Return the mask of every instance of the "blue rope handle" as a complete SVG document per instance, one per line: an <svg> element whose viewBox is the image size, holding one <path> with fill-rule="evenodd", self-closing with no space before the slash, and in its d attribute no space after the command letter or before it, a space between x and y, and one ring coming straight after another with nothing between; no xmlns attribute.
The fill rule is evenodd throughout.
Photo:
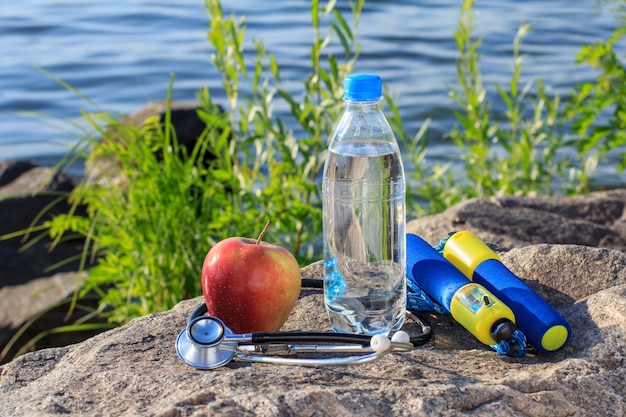
<svg viewBox="0 0 626 417"><path fill-rule="evenodd" d="M407 276L407 310L427 312L433 312L441 314L449 314L447 310L433 299L425 292L421 288L411 277ZM518 329L513 333L511 337L496 344L489 345L501 356L516 356L521 357L525 355L527 343L525 335ZM437 246L433 248L438 252L443 254L443 249L447 241L455 233L449 233L446 237L442 238Z"/></svg>

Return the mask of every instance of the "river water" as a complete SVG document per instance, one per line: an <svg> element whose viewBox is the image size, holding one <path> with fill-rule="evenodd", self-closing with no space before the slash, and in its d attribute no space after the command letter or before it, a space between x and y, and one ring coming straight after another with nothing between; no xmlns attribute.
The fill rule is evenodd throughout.
<svg viewBox="0 0 626 417"><path fill-rule="evenodd" d="M41 164L54 164L75 140L67 124L80 120L80 110L96 110L92 104L54 80L56 76L76 89L101 109L127 113L139 109L149 101L164 99L172 72L176 75L173 97L177 100L193 100L198 89L208 86L216 100L223 98L218 74L210 62L211 49L206 37L208 17L202 0L127 0L123 2L108 0L23 0L0 4L0 160L15 158L34 160ZM447 87L456 83L455 60L457 55L453 33L459 14L461 0L371 0L366 2L359 30L361 52L356 71L380 73L398 103L409 131L414 133L427 118L432 118L429 154L433 160L447 160L450 146L438 138L455 124ZM609 36L618 23L609 12L599 10L594 1L550 0L478 0L475 8L478 35L483 37L482 66L485 84L506 83L511 75L513 38L521 22L529 22L534 29L525 39L522 50L525 56L524 81L542 78L551 91L566 95L577 82L593 79L588 68L575 66L575 56L581 44L599 41ZM309 53L312 34L309 17L310 2L306 0L224 0L224 12L247 16L248 41L261 38L278 59L284 77L298 84L309 71Z"/></svg>

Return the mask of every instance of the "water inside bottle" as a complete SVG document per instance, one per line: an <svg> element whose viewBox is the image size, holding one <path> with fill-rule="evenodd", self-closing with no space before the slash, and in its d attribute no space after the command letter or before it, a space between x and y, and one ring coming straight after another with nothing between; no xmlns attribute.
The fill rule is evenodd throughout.
<svg viewBox="0 0 626 417"><path fill-rule="evenodd" d="M365 140L339 142L338 147L329 149L323 186L324 210L325 302L332 326L336 331L369 334L386 334L401 327L404 319L406 301L405 278L405 187L402 163L397 145L385 141Z"/></svg>

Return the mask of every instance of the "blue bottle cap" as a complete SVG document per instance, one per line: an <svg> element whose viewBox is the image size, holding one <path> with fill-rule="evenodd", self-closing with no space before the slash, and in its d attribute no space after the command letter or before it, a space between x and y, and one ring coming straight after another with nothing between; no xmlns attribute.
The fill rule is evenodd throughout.
<svg viewBox="0 0 626 417"><path fill-rule="evenodd" d="M344 87L344 99L352 101L370 101L379 99L382 95L382 80L380 76L375 74L351 74L345 77L343 85Z"/></svg>

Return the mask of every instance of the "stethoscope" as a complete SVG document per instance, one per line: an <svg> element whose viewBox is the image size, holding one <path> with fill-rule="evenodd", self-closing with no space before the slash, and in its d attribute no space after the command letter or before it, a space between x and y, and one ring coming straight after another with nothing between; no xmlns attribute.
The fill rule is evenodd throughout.
<svg viewBox="0 0 626 417"><path fill-rule="evenodd" d="M369 362L377 359L396 349L409 350L426 343L432 335L431 327L417 316L409 312L406 314L421 327L420 333L412 337L403 331L396 331L390 339L381 334L372 336L329 332L281 332L271 333L265 332L234 334L219 318L205 315L207 311L206 303L201 303L189 317L186 328L181 331L176 340L176 350L179 357L184 363L198 369L214 369L227 364L232 360L306 366L350 365ZM356 353L346 357L316 358L300 358L286 355L294 355L299 353ZM303 279L303 287L321 288L321 280L313 280Z"/></svg>

